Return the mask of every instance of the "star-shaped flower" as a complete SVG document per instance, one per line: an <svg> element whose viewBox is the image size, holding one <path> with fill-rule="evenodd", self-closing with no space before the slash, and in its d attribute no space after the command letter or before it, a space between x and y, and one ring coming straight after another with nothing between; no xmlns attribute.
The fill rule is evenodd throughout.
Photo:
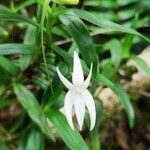
<svg viewBox="0 0 150 150"><path fill-rule="evenodd" d="M59 77L62 82L69 90L66 95L65 98L64 104L65 114L68 122L71 128L74 130L74 127L72 119L72 112L73 108L74 108L77 120L79 125L79 129L81 130L83 125L85 113L85 107L87 108L89 112L91 125L90 130L91 130L94 128L96 119L96 113L95 106L93 98L91 94L87 89L90 83L92 72L92 63L91 66L90 71L88 76L86 80L84 82L84 77L82 68L79 57L78 56L76 52L74 52L73 72L72 77L72 82L74 83L69 82L62 74L57 67L57 72Z"/></svg>

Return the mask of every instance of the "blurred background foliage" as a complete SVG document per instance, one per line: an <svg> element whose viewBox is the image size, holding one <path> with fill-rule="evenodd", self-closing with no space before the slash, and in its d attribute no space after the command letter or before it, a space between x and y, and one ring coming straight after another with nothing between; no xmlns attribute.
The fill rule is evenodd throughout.
<svg viewBox="0 0 150 150"><path fill-rule="evenodd" d="M150 141L150 126L148 123L150 118L149 114L150 102L150 53L149 40L150 28L150 19L149 15L150 9L150 0L80 0L78 5L67 5L57 4L51 1L45 0L1 0L0 3L0 150L50 150L68 149L79 150L91 149L93 150L108 149L146 150ZM91 61L94 65L92 81L89 89L94 97L97 110L97 119L95 128L91 133L89 130L89 120L88 115L86 115L84 128L80 134L78 130L72 131L68 125L64 115L59 110L63 105L66 91L60 82L56 73L56 66L58 66L68 79L70 79L72 70L72 57L74 49L79 52L84 70L87 76Z"/></svg>

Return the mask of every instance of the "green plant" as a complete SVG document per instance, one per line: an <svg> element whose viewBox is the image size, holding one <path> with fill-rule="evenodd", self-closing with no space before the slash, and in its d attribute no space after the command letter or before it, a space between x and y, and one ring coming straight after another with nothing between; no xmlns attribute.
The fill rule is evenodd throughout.
<svg viewBox="0 0 150 150"><path fill-rule="evenodd" d="M78 51L81 56L82 66L85 73L88 74L91 63L93 63L93 72L90 90L93 94L99 84L110 88L118 96L127 114L129 123L131 128L134 126L135 116L131 102L128 95L120 83L120 79L118 75L118 71L122 67L124 62L130 59L134 60L145 72L146 74L150 75L150 68L144 61L137 57L131 50L132 45L138 41L142 41L147 44L150 42L150 39L135 29L142 26L147 22L147 16L140 21L135 14L139 15L147 11L148 7L138 12L134 9L130 13L126 12L121 12L106 14L106 19L104 14L92 10L88 11L88 6L93 7L106 7L117 10L117 7L122 7L134 2L139 8L146 3L136 0L133 2L130 0L123 2L120 0L118 2L110 1L111 2L87 0L83 3L87 10L78 9L70 6L66 6L62 4L53 2L49 0L26 0L19 3L15 1L11 3L11 7L9 8L1 4L0 7L0 62L0 109L17 103L21 104L22 108L16 116L9 120L10 128L5 129L5 125L0 123L1 126L0 133L4 133L4 137L0 137L1 142L0 147L6 147L7 139L8 134L12 139L14 134L18 136L17 140L8 146L13 149L31 149L40 150L44 149L44 137L51 141L55 141L55 135L52 133L53 127L57 129L58 134L68 147L73 150L88 149L87 144L77 129L73 131L68 124L64 115L58 110L63 106L65 93L56 71L57 65L66 77L70 79L73 62L73 52ZM97 145L96 149L100 149L99 137L98 133L100 125L99 121L101 105L95 99L97 110L97 119L96 126L91 134L93 145ZM124 25L114 22L121 22L126 16L132 19ZM106 52L110 53L106 59L102 57ZM103 42L100 42L96 35L100 37ZM17 41L15 34L21 39ZM106 38L101 37L102 34L106 34ZM35 10L30 12L30 7ZM50 123L54 125L49 127Z"/></svg>

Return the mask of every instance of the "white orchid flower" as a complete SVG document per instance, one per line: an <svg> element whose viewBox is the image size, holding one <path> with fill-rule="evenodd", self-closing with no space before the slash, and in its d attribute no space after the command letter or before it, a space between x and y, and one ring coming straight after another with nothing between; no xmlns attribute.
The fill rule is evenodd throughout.
<svg viewBox="0 0 150 150"><path fill-rule="evenodd" d="M95 106L93 98L91 94L87 89L90 83L92 72L92 63L91 66L90 71L88 76L86 80L84 82L84 77L82 68L79 57L78 56L76 52L74 52L74 58L73 69L72 80L73 84L66 79L59 70L57 67L57 72L59 77L62 82L69 90L66 95L65 98L64 104L65 114L68 122L71 128L74 130L74 127L72 119L72 112L73 108L74 108L78 124L79 124L79 129L81 130L83 125L85 113L85 108L86 106L89 112L91 125L90 130L91 130L94 128L96 119L96 113Z"/></svg>

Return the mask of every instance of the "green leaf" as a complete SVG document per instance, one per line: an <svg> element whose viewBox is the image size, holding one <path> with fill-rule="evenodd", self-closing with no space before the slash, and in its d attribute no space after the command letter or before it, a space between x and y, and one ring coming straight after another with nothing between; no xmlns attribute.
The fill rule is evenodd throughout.
<svg viewBox="0 0 150 150"><path fill-rule="evenodd" d="M64 115L60 112L55 109L50 108L52 109L46 111L45 113L48 118L53 124L56 127L59 134L67 146L72 150L88 150L88 148L85 142L77 130L73 131L68 124Z"/></svg>
<svg viewBox="0 0 150 150"><path fill-rule="evenodd" d="M6 146L8 145L4 145L6 144L0 142L0 150L11 150Z"/></svg>
<svg viewBox="0 0 150 150"><path fill-rule="evenodd" d="M52 46L51 44L51 48L65 60L68 64L72 66L73 62L72 59L68 53L59 47L53 44Z"/></svg>
<svg viewBox="0 0 150 150"><path fill-rule="evenodd" d="M114 39L112 40L107 43L105 48L111 49L110 50L111 54L111 58L112 62L116 68L117 67L118 67L121 61L122 57L122 48L121 43L116 39Z"/></svg>
<svg viewBox="0 0 150 150"><path fill-rule="evenodd" d="M16 7L14 11L16 12L20 10L33 4L36 3L36 0L28 0L30 1L26 0L28 1L23 2L19 5Z"/></svg>
<svg viewBox="0 0 150 150"><path fill-rule="evenodd" d="M101 143L99 142L101 142L100 138L100 134L99 133L100 127L102 120L103 110L103 106L102 101L97 100L96 102L95 100L96 104L96 115L97 113L96 119L96 123L94 128L90 134L91 140L90 139L91 143L91 146L93 150L101 150Z"/></svg>
<svg viewBox="0 0 150 150"><path fill-rule="evenodd" d="M37 77L33 77L32 81L37 85L39 86L44 90L46 90L48 88L49 82L46 80L42 78Z"/></svg>
<svg viewBox="0 0 150 150"><path fill-rule="evenodd" d="M131 127L133 127L134 126L135 116L133 108L128 95L122 87L121 85L117 84L115 84L115 93L119 96L120 100L124 107L127 113L130 126Z"/></svg>
<svg viewBox="0 0 150 150"><path fill-rule="evenodd" d="M54 26L52 29L52 34L65 38L69 38L70 36L68 32L68 31L65 30L67 29L62 26Z"/></svg>
<svg viewBox="0 0 150 150"><path fill-rule="evenodd" d="M24 39L24 44L29 45L37 45L37 36L38 38L37 32L37 28L34 26L29 25ZM20 58L20 65L22 70L25 70L30 64L33 59L33 55L21 55Z"/></svg>
<svg viewBox="0 0 150 150"><path fill-rule="evenodd" d="M1 99L0 100L0 109L6 107L10 105L14 102L13 100Z"/></svg>
<svg viewBox="0 0 150 150"><path fill-rule="evenodd" d="M44 150L44 138L42 134L37 130L36 129L32 129L30 133L29 134L26 145L25 150Z"/></svg>
<svg viewBox="0 0 150 150"><path fill-rule="evenodd" d="M150 39L144 36L135 30L129 27L118 24L109 20L103 18L102 20L102 18L100 19L91 13L83 10L75 9L69 9L71 10L67 10L64 14L69 14L73 16L75 16L75 14L80 17L80 18L89 22L92 24L93 24L106 29L113 29L114 31L125 32L123 33L128 33L139 36L148 41L149 43L150 41Z"/></svg>
<svg viewBox="0 0 150 150"><path fill-rule="evenodd" d="M89 33L85 25L82 21L81 19L76 16L71 15L67 14L69 15L60 15L60 17L59 17L62 23L65 25L72 35L79 49L84 60L87 64L89 66L90 66L92 62L94 65L94 72L97 72L97 66L98 58L96 54L96 52L94 48L92 38L91 38Z"/></svg>
<svg viewBox="0 0 150 150"><path fill-rule="evenodd" d="M37 3L41 5L44 5L45 1L46 0L37 0Z"/></svg>
<svg viewBox="0 0 150 150"><path fill-rule="evenodd" d="M7 21L22 22L30 24L37 26L38 26L36 22L30 19L30 18L23 15L12 12L10 11L12 10L8 10L10 9L3 7L5 6L0 6L0 20Z"/></svg>
<svg viewBox="0 0 150 150"><path fill-rule="evenodd" d="M25 133L20 135L20 139L19 137L16 150L25 150L27 140L28 134L27 136L28 133L27 132Z"/></svg>
<svg viewBox="0 0 150 150"><path fill-rule="evenodd" d="M38 51L37 50L36 46L23 44L9 43L7 44L0 44L0 55L5 55L20 54L34 54Z"/></svg>
<svg viewBox="0 0 150 150"><path fill-rule="evenodd" d="M2 56L0 56L0 66L3 68L12 75L15 76L17 76L19 73L20 72L18 67L14 64L15 63L6 58Z"/></svg>
<svg viewBox="0 0 150 150"><path fill-rule="evenodd" d="M131 34L126 34L126 35L123 42L122 46L123 52L123 56L124 58L128 58L130 55L130 50L132 46L134 40L134 36ZM137 23L138 19L137 15L136 15L131 24L131 26L133 29L136 28Z"/></svg>
<svg viewBox="0 0 150 150"><path fill-rule="evenodd" d="M53 137L48 126L45 116L43 113L43 112L38 102L33 94L27 89L22 85L20 84L15 84L14 87L14 91L18 99L21 104L26 110L30 117L40 128L43 132L44 133L50 138L53 139Z"/></svg>
<svg viewBox="0 0 150 150"><path fill-rule="evenodd" d="M119 98L120 101L123 105L128 116L128 120L129 120L130 127L133 127L134 125L135 116L133 108L129 98L127 94L123 88L118 84L115 84L103 76L99 74L95 75L92 77L97 81L107 86L108 87L110 87L113 91Z"/></svg>
<svg viewBox="0 0 150 150"><path fill-rule="evenodd" d="M114 92L115 88L115 85L113 84L114 83L109 80L104 76L100 74L94 75L96 74L93 74L93 78L97 81L98 81L103 84L107 86L108 87L110 87Z"/></svg>
<svg viewBox="0 0 150 150"><path fill-rule="evenodd" d="M11 79L12 76L5 70L5 69L0 66L0 85L3 85L1 86L6 85L8 86L9 85L10 85L12 77ZM2 87L2 90L4 90L3 92L5 92L5 90L7 87L6 87L3 89ZM1 93L1 92L0 91L0 93ZM3 93L3 94L4 94L4 93Z"/></svg>
<svg viewBox="0 0 150 150"><path fill-rule="evenodd" d="M101 74L107 78L107 79L111 79L112 78L114 73L114 69L115 69L110 58L108 59L107 59L101 62L101 68L102 66Z"/></svg>
<svg viewBox="0 0 150 150"><path fill-rule="evenodd" d="M135 57L131 57L131 60L135 61L135 62L140 68L141 69L145 72L145 75L146 73L149 77L150 75L150 67L144 60L139 57L133 56Z"/></svg>

